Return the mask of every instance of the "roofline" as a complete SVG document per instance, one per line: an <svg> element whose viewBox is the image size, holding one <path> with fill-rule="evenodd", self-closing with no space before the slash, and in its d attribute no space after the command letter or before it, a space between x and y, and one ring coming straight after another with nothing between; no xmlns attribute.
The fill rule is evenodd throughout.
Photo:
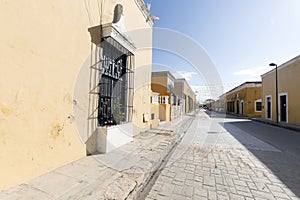
<svg viewBox="0 0 300 200"><path fill-rule="evenodd" d="M176 82L185 82L190 90L191 90L194 95L197 96L195 92L193 90L189 84L186 80L187 79L183 78L176 79L173 74L169 71L154 71L156 72L152 72L152 77L154 73L155 74L165 74L170 75L173 80L174 84Z"/></svg>
<svg viewBox="0 0 300 200"><path fill-rule="evenodd" d="M185 82L190 90L191 90L194 95L197 96L195 92L193 90L190 85L185 78L179 78L174 81L176 82L183 82L184 83Z"/></svg>
<svg viewBox="0 0 300 200"><path fill-rule="evenodd" d="M237 86L229 91L225 93L225 95L229 94L235 90L247 84L262 84L262 81L247 81L243 83L238 86ZM222 93L221 97L223 95Z"/></svg>
<svg viewBox="0 0 300 200"><path fill-rule="evenodd" d="M166 74L172 78L175 83L175 81L176 79L173 74L169 71L154 71L156 72L152 72L151 76L153 76L153 74L161 74L165 75Z"/></svg>
<svg viewBox="0 0 300 200"><path fill-rule="evenodd" d="M147 23L152 27L154 23L154 19L153 19L151 14L150 12L146 6L144 2L145 1L139 0L135 0L135 2L140 10L144 16L146 20Z"/></svg>
<svg viewBox="0 0 300 200"><path fill-rule="evenodd" d="M300 60L300 55L297 56L286 62L282 64L277 67L278 70L290 65L291 64L299 60ZM274 71L275 71L276 68L273 69L261 75L261 77L265 77L266 75L270 74Z"/></svg>

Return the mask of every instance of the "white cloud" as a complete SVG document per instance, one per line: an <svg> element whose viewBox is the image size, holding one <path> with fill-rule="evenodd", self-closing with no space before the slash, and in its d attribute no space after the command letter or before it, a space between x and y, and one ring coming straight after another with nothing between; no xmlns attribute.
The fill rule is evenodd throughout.
<svg viewBox="0 0 300 200"><path fill-rule="evenodd" d="M192 79L195 75L196 75L198 74L194 72L184 71L177 71L173 74L177 79L180 78L184 78L188 81Z"/></svg>
<svg viewBox="0 0 300 200"><path fill-rule="evenodd" d="M257 67L246 69L242 69L238 71L234 72L234 75L240 76L244 76L246 78L244 79L251 78L251 79L255 78L260 80L260 76L265 73L274 68L270 66L265 66L267 67Z"/></svg>

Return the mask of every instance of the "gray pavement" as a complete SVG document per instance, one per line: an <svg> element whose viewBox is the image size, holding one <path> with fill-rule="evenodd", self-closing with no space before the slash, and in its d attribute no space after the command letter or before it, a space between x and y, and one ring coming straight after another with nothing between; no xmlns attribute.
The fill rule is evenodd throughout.
<svg viewBox="0 0 300 200"><path fill-rule="evenodd" d="M165 162L172 150L181 139L193 120L195 116L183 116L173 121L165 124L157 128L142 133L134 138L133 142L125 145L107 154L100 154L86 157L67 165L20 185L5 191L0 192L0 199L10 200L31 199L43 200L46 199L57 199L61 200L66 199L89 199L93 200L100 199L143 199L148 187L151 186L151 179Z"/></svg>
<svg viewBox="0 0 300 200"><path fill-rule="evenodd" d="M199 111L195 116L185 116L156 128L143 133L135 137L134 141L119 148L107 154L89 156L67 165L6 191L0 192L0 199L112 199L220 199L299 199L300 193L300 157L299 148L300 134L292 131L245 119L241 119L234 117L228 117L215 113L208 115L203 111Z"/></svg>
<svg viewBox="0 0 300 200"><path fill-rule="evenodd" d="M291 132L288 130L251 121L246 119L230 118L222 118L223 116L219 114L213 113L209 116L201 110L196 117L180 144L176 148L165 167L161 170L161 174L157 179L147 197L149 199L227 199L299 199L300 177L299 171L300 167L297 152L297 142L299 138L299 134ZM273 138L272 134L277 136ZM285 137L291 137L287 140Z"/></svg>

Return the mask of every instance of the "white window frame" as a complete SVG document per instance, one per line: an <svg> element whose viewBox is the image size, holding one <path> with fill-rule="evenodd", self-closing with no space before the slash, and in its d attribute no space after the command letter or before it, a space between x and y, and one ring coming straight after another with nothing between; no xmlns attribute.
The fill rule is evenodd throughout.
<svg viewBox="0 0 300 200"><path fill-rule="evenodd" d="M259 111L257 109L256 103L258 102L262 103L262 99L258 99L254 101L254 105L255 111L256 112L262 112L262 107L261 105L261 110Z"/></svg>
<svg viewBox="0 0 300 200"><path fill-rule="evenodd" d="M265 106L264 104L265 112L265 118L271 120L272 120L272 109L273 105L272 100L272 95L266 95L265 98ZM267 118L267 98L270 97L271 99L271 105L270 114L271 118Z"/></svg>
<svg viewBox="0 0 300 200"><path fill-rule="evenodd" d="M152 94L151 99L151 103L154 104L159 104L159 95L157 94Z"/></svg>
<svg viewBox="0 0 300 200"><path fill-rule="evenodd" d="M288 93L286 92L282 93L279 93L278 98L278 116L279 114L278 118L280 118L277 120L282 121L280 120L281 118L281 110L280 97L282 96L286 96L286 123L288 123Z"/></svg>

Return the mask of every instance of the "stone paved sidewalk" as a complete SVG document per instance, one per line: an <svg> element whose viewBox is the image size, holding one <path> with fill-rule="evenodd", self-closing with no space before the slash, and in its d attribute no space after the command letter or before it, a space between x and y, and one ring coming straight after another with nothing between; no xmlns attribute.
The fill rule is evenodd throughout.
<svg viewBox="0 0 300 200"><path fill-rule="evenodd" d="M130 199L143 198L143 191L147 189L148 183L155 173L163 163L173 148L180 140L193 120L194 116L184 116L180 118L159 127L143 133L134 138L133 142L125 145L107 154L102 154L86 157L41 176L35 179L4 192L0 192L0 199L7 199L11 200L28 199L73 199Z"/></svg>
<svg viewBox="0 0 300 200"><path fill-rule="evenodd" d="M179 200L192 199L199 200L203 199L216 200L227 200L247 200L254 199L258 200L275 199L300 199L259 160L246 148L250 148L262 151L278 152L281 151L272 146L247 134L241 134L241 130L235 130L233 126L230 134L221 126L222 122L215 119L211 119L203 112L198 115L171 157L168 163L161 173L148 195L146 199L151 200L155 199L160 200L170 199ZM240 137L237 141L236 137Z"/></svg>

